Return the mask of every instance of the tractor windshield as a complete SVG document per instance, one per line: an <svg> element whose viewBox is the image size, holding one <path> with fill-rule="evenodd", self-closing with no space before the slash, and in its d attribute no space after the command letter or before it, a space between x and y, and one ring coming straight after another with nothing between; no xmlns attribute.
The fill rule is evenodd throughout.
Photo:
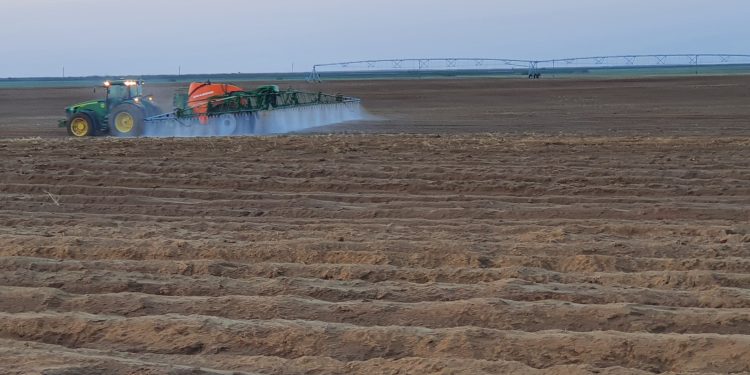
<svg viewBox="0 0 750 375"><path fill-rule="evenodd" d="M142 90L142 86L140 85L136 85L132 86L129 86L130 90L130 93L131 97L139 97L143 95Z"/></svg>
<svg viewBox="0 0 750 375"><path fill-rule="evenodd" d="M123 85L112 85L109 89L108 95L110 100L120 101L142 96L142 85L131 85L127 86Z"/></svg>

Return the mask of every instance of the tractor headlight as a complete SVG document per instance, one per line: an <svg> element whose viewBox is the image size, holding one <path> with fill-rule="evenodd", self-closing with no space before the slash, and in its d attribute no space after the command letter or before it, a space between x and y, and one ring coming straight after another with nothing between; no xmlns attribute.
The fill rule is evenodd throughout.
<svg viewBox="0 0 750 375"><path fill-rule="evenodd" d="M135 86L136 84L136 82L134 81L125 81L124 84L126 86Z"/></svg>
<svg viewBox="0 0 750 375"><path fill-rule="evenodd" d="M105 81L104 84L105 87L110 87L111 85L112 84L108 81Z"/></svg>
<svg viewBox="0 0 750 375"><path fill-rule="evenodd" d="M135 99L134 97L134 101L137 103L140 102L140 98L136 97Z"/></svg>

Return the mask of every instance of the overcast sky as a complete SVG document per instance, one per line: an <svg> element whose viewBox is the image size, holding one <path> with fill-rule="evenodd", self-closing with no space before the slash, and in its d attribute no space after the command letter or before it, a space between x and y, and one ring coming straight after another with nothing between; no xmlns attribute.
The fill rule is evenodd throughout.
<svg viewBox="0 0 750 375"><path fill-rule="evenodd" d="M176 73L181 64L183 73L253 72L280 72L309 70L312 64L358 59L446 57L471 57L541 59L611 54L682 53L750 53L750 1L744 0L437 0L267 0L0 0L0 77L39 76L60 76L63 64L69 76Z"/></svg>

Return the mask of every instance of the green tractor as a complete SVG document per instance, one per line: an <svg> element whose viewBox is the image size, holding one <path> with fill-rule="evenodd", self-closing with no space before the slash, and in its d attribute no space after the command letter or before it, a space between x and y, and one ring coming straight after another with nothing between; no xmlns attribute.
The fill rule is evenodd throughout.
<svg viewBox="0 0 750 375"><path fill-rule="evenodd" d="M66 108L66 119L60 121L59 126L67 128L68 134L75 137L84 137L98 135L110 135L130 137L139 136L143 129L145 118L159 114L160 110L153 102L152 96L143 96L143 81L131 80L116 80L104 82L107 97L103 100L96 100L80 103Z"/></svg>

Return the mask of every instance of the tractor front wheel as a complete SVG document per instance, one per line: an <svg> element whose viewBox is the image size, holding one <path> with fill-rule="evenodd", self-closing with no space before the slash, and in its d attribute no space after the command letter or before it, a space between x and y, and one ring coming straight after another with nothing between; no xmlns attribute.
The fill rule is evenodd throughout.
<svg viewBox="0 0 750 375"><path fill-rule="evenodd" d="M144 122L144 113L142 109L134 105L125 103L117 106L111 111L109 118L109 124L110 134L121 137L137 137L142 134Z"/></svg>
<svg viewBox="0 0 750 375"><path fill-rule="evenodd" d="M69 135L74 137L81 138L85 137L92 136L94 132L94 122L92 118L88 114L84 113L80 113L73 115L68 123L67 129Z"/></svg>

